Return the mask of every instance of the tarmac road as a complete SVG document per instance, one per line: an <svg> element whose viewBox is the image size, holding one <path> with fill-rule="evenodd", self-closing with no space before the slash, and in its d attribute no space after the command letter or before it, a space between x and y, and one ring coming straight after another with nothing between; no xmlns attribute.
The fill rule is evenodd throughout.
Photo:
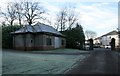
<svg viewBox="0 0 120 76"><path fill-rule="evenodd" d="M120 57L117 52L113 51L112 51L109 49L95 49L91 55L92 56L90 56L82 61L78 62L78 65L77 65L72 69L66 72L65 74L116 74L120 73L119 71L118 73L119 69L118 67L119 67L120 60L119 62L118 58L120 58Z"/></svg>

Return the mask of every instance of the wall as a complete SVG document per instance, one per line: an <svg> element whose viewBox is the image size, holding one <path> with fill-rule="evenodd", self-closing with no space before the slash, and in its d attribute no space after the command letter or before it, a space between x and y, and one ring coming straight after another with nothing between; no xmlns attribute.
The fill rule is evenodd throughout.
<svg viewBox="0 0 120 76"><path fill-rule="evenodd" d="M18 34L18 35L15 35L13 39L15 39L13 40L14 46L15 49L19 49L19 50L31 50L34 49L33 47L34 47L34 36L32 34ZM14 41L15 40L15 41Z"/></svg>
<svg viewBox="0 0 120 76"><path fill-rule="evenodd" d="M66 39L61 37L61 40L65 40L64 41L64 44L62 46L62 41L61 42L61 48L65 48L66 46Z"/></svg>
<svg viewBox="0 0 120 76"><path fill-rule="evenodd" d="M52 49L54 49L55 41L55 37L53 36L47 35L43 35L43 50ZM52 40L52 45L47 45L46 39L49 38Z"/></svg>
<svg viewBox="0 0 120 76"><path fill-rule="evenodd" d="M34 40L35 38L34 49L37 50L44 48L43 47L43 35L39 34L37 34L33 37L35 37Z"/></svg>
<svg viewBox="0 0 120 76"><path fill-rule="evenodd" d="M24 43L23 36L21 35L17 35L13 36L14 41L13 39L13 48L16 49L24 50L23 46L24 48L24 44L23 41Z"/></svg>
<svg viewBox="0 0 120 76"><path fill-rule="evenodd" d="M15 44L14 48L16 49L23 50L46 50L58 48L64 48L66 46L66 42L65 38L59 37L57 37L49 35L35 34L37 35L29 34L23 34L21 35L15 35L15 42L14 40ZM46 39L49 38L52 40L52 44L51 45L47 45ZM64 40L64 45L62 45L62 40Z"/></svg>
<svg viewBox="0 0 120 76"><path fill-rule="evenodd" d="M119 40L118 35L110 35L106 36L103 36L101 40L99 41L102 42L102 45L110 45L111 39L114 38L115 38L115 43L116 47L119 46Z"/></svg>
<svg viewBox="0 0 120 76"><path fill-rule="evenodd" d="M54 48L60 48L61 46L61 39L59 37L55 37L55 44Z"/></svg>
<svg viewBox="0 0 120 76"><path fill-rule="evenodd" d="M34 48L34 36L31 34L26 34L26 50L33 50Z"/></svg>

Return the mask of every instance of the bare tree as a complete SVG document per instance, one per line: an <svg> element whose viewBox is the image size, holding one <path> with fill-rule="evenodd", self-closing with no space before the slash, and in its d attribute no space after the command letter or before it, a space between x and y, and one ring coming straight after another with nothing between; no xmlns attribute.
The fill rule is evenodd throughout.
<svg viewBox="0 0 120 76"><path fill-rule="evenodd" d="M67 7L63 8L64 9L60 10L59 14L57 14L56 24L57 26L56 27L57 31L60 27L61 31L64 31L66 29L70 30L73 26L74 25L77 23L78 19L78 15L75 10L75 8L71 7L65 8Z"/></svg>
<svg viewBox="0 0 120 76"><path fill-rule="evenodd" d="M78 15L75 11L75 8L74 7L70 7L69 9L68 7L68 13L67 11L68 16L67 14L68 24L69 25L68 29L71 29L72 27L72 25L76 24L76 23L78 19Z"/></svg>
<svg viewBox="0 0 120 76"><path fill-rule="evenodd" d="M49 13L45 13L46 18L45 16L44 19L43 19L45 23L50 24L48 25L52 25L53 21L52 23L52 18Z"/></svg>
<svg viewBox="0 0 120 76"><path fill-rule="evenodd" d="M24 2L23 7L23 11L24 9L23 14L27 20L27 21L30 26L33 22L34 24L34 21L38 19L42 19L42 16L41 16L44 12L45 14L45 12L42 7L41 8L38 2Z"/></svg>
<svg viewBox="0 0 120 76"><path fill-rule="evenodd" d="M86 33L85 34L87 38L88 39L95 38L97 36L96 32L88 30L84 32Z"/></svg>
<svg viewBox="0 0 120 76"><path fill-rule="evenodd" d="M66 9L62 9L57 15L56 23L54 23L58 26L56 28L58 31L59 27L61 31L64 31L65 29L65 25L67 21L67 13Z"/></svg>
<svg viewBox="0 0 120 76"><path fill-rule="evenodd" d="M6 12L2 12L1 14L3 15L6 20L6 22L7 20L12 27L13 25L13 23L16 18L16 11L14 7L15 6L14 3L8 3Z"/></svg>
<svg viewBox="0 0 120 76"><path fill-rule="evenodd" d="M23 17L23 11L22 4L24 3L20 2L22 3L15 3L16 15L17 18L19 22L20 27L22 24L21 22Z"/></svg>

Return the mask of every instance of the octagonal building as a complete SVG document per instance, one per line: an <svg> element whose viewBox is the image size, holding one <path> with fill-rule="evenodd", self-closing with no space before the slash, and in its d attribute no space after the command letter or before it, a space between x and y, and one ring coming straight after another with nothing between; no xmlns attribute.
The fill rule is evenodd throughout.
<svg viewBox="0 0 120 76"><path fill-rule="evenodd" d="M66 45L66 40L64 35L59 32L51 26L45 24L39 23L38 23L34 25L26 25L18 30L14 32L12 32L13 36L13 48L19 50L23 50L27 51L34 50L46 50L60 48L64 48Z"/></svg>

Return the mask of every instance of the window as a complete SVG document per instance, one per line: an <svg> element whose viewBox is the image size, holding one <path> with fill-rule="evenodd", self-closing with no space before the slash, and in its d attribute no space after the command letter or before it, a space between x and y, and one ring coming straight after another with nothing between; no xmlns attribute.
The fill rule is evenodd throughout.
<svg viewBox="0 0 120 76"><path fill-rule="evenodd" d="M62 40L62 45L66 44L65 43L63 39Z"/></svg>
<svg viewBox="0 0 120 76"><path fill-rule="evenodd" d="M52 42L51 38L46 38L46 45L52 45Z"/></svg>
<svg viewBox="0 0 120 76"><path fill-rule="evenodd" d="M33 41L34 40L31 40L31 44Z"/></svg>

